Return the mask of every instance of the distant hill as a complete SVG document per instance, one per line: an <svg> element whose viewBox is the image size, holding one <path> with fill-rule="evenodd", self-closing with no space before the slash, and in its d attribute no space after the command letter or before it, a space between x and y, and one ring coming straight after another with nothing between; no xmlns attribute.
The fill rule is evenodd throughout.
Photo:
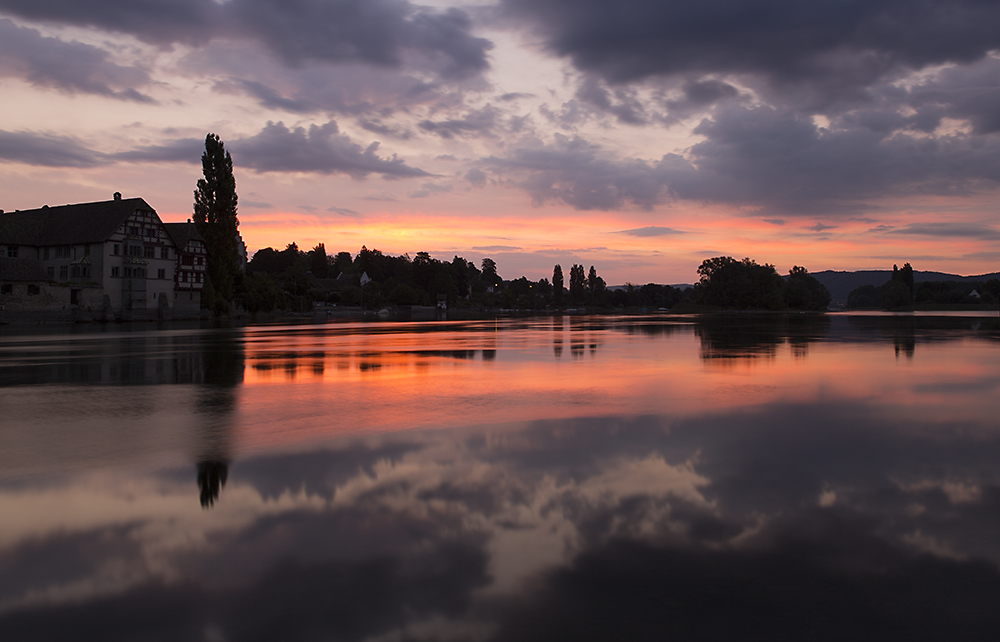
<svg viewBox="0 0 1000 642"><path fill-rule="evenodd" d="M851 291L861 286L868 285L880 286L890 279L892 274L892 270L872 270L851 272L826 270L819 272L809 272L830 291L833 303L845 303ZM973 276L965 276L929 271L914 271L914 282L919 283L927 281L955 281L959 282L974 281L986 281L996 278L1000 278L1000 272Z"/></svg>

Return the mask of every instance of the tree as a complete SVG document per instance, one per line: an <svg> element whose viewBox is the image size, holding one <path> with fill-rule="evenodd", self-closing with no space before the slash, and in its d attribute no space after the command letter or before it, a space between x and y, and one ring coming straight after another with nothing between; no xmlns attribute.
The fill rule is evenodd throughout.
<svg viewBox="0 0 1000 642"><path fill-rule="evenodd" d="M564 278L561 265L557 264L554 267L552 283L553 291L553 299L555 304L560 304L562 300L564 287Z"/></svg>
<svg viewBox="0 0 1000 642"><path fill-rule="evenodd" d="M327 256L325 249L325 244L321 242L309 252L309 261L310 269L313 275L318 278L327 278L328 263Z"/></svg>
<svg viewBox="0 0 1000 642"><path fill-rule="evenodd" d="M901 305L906 305L912 301L914 293L914 275L911 265L907 262L901 270L894 263L891 281L900 283L905 286L909 294L909 298ZM899 299L899 293L895 297Z"/></svg>
<svg viewBox="0 0 1000 642"><path fill-rule="evenodd" d="M586 291L586 280L584 266L575 264L571 267L570 274L570 296L574 304L579 304L584 302Z"/></svg>
<svg viewBox="0 0 1000 642"><path fill-rule="evenodd" d="M789 308L800 310L813 310L818 311L826 309L830 302L831 296L828 289L824 286L803 267L795 266L790 270L785 289L785 302Z"/></svg>
<svg viewBox="0 0 1000 642"><path fill-rule="evenodd" d="M771 264L760 265L748 258L738 261L730 257L715 257L704 260L697 270L700 276L699 287L703 303L733 309L766 309L775 310L782 309L785 304L783 296L784 282Z"/></svg>
<svg viewBox="0 0 1000 642"><path fill-rule="evenodd" d="M606 285L603 278L599 277L594 266L591 266L588 273L587 280L587 288L592 295L596 295L600 292L605 289Z"/></svg>
<svg viewBox="0 0 1000 642"><path fill-rule="evenodd" d="M502 283L502 279L498 276L496 262L491 258L483 258L481 263L482 267L482 277L484 284L488 287L496 288Z"/></svg>
<svg viewBox="0 0 1000 642"><path fill-rule="evenodd" d="M194 223L197 230L205 240L208 252L208 277L213 286L216 302L204 301L202 305L213 305L218 312L227 311L235 295L235 287L240 271L240 264L237 209L238 200L231 156L218 136L210 133L206 138L202 162L204 178L199 180L194 195Z"/></svg>
<svg viewBox="0 0 1000 642"><path fill-rule="evenodd" d="M458 291L458 296L465 298L470 294L469 282L469 277L468 262L463 258L455 255L452 264L452 268L456 282Z"/></svg>

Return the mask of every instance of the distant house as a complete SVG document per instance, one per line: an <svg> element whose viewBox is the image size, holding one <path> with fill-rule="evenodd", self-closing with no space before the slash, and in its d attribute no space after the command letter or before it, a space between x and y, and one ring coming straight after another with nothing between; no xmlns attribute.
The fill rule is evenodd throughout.
<svg viewBox="0 0 1000 642"><path fill-rule="evenodd" d="M122 199L120 193L115 193L113 200L0 213L0 253L17 262L0 266L0 305L19 311L56 314L67 318L82 311L104 319L108 314L128 318L140 318L176 312L198 314L205 267L205 243L191 226L172 235L153 208L141 198ZM197 264L185 265L185 257L201 257ZM194 281L178 281L180 273ZM23 285L26 298L21 298L19 284ZM35 295L27 294L29 288L39 292Z"/></svg>

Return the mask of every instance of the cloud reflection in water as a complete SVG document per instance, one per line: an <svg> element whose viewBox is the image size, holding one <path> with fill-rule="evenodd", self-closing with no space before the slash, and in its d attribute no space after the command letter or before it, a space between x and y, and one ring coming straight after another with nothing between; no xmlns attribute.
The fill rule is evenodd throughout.
<svg viewBox="0 0 1000 642"><path fill-rule="evenodd" d="M690 370L721 358L735 363L704 381L750 377L762 384L758 398L719 406L637 404L657 412L578 414L489 426L353 434L309 448L301 442L243 452L227 441L232 456L225 492L210 512L201 510L192 491L191 468L156 467L82 471L40 479L23 477L0 483L0 514L19 518L0 538L0 636L4 639L64 639L69 630L82 639L138 639L155 630L154 639L306 640L319 639L783 639L987 639L998 629L1000 588L1000 472L1000 434L994 421L1000 377L993 334L972 343L968 332L946 334L914 327L915 363L928 358L927 372L950 371L967 386L937 385L894 358L893 337L863 326L836 323L808 328L808 351L795 357L791 330L763 329L760 341L717 338L723 327L594 330L597 362L620 349L623 336L640 338L648 350L696 334L701 348L680 358ZM897 377L878 393L859 398L850 382L803 396L792 382L818 363L850 371L869 382L865 369L893 368ZM463 374L506 368L512 351L500 339L494 362L424 354L431 368L456 368ZM654 375L662 385L704 392L704 388L633 361L636 385ZM528 366L557 359L551 328L541 349L523 360ZM237 416L254 400L235 394L232 406L216 419ZM388 361L376 377L407 370L406 361Z"/></svg>

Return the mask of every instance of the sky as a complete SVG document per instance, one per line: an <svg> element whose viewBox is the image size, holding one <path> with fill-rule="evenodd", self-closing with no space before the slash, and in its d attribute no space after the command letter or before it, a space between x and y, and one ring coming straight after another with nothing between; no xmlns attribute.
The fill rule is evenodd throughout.
<svg viewBox="0 0 1000 642"><path fill-rule="evenodd" d="M427 251L437 259L493 257L503 278L551 278L553 264L595 266L608 283L693 283L701 260L723 254L773 264L783 274L796 264L811 270L891 269L893 263L965 275L1000 271L1000 3L987 0L681 0L474 0L469 2L382 0L0 0L0 209L13 210L124 197L144 197L166 222L189 219L206 133L218 134L234 158L241 232L248 248L325 245L327 253L376 248L391 255Z"/></svg>

